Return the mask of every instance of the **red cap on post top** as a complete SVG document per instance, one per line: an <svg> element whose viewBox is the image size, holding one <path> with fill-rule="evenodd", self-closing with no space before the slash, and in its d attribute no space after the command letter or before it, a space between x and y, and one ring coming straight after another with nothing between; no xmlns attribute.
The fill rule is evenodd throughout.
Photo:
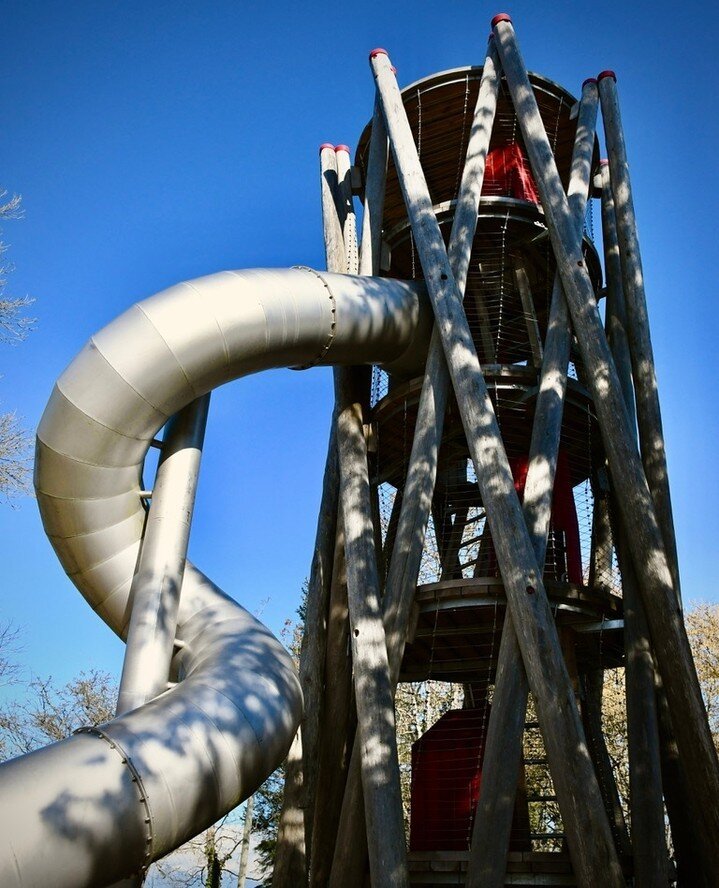
<svg viewBox="0 0 719 888"><path fill-rule="evenodd" d="M340 144L340 145L335 146L334 150L336 151L334 152L339 152L343 151L348 153L349 155L351 152L351 150L349 146L344 144Z"/></svg>
<svg viewBox="0 0 719 888"><path fill-rule="evenodd" d="M507 13L501 13L494 16L491 21L491 27L494 28L497 24L501 22L505 22L512 23L512 19Z"/></svg>
<svg viewBox="0 0 719 888"><path fill-rule="evenodd" d="M608 166L609 164L609 160L605 158L601 159L600 158L599 165L601 167Z"/></svg>
<svg viewBox="0 0 719 888"><path fill-rule="evenodd" d="M590 77L590 78L585 79L582 84L582 90L587 84L594 83L592 84L597 84L598 82L597 78Z"/></svg>
<svg viewBox="0 0 719 888"><path fill-rule="evenodd" d="M320 155L323 150L328 149L334 151L336 147L331 143L329 143L325 142L327 143L322 143L319 147L319 151Z"/></svg>
<svg viewBox="0 0 719 888"><path fill-rule="evenodd" d="M611 77L616 83L617 79L616 75L613 70L608 69L599 73L597 77L598 82L607 77Z"/></svg>
<svg viewBox="0 0 719 888"><path fill-rule="evenodd" d="M388 55L387 49L382 48L374 48L369 54L369 58L370 60L377 56L381 54Z"/></svg>

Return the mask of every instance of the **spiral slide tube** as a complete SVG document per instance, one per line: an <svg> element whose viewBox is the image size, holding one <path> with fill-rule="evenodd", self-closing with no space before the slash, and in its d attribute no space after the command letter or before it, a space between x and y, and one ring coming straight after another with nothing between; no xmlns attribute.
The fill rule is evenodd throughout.
<svg viewBox="0 0 719 888"><path fill-rule="evenodd" d="M139 493L142 465L151 441L167 419L192 400L229 380L267 368L378 362L398 371L417 369L425 357L432 314L417 284L296 269L226 272L178 285L134 306L93 337L58 380L38 429L35 484L44 527L65 570L96 612L120 637L126 635L130 612L129 589L138 558L145 516ZM0 884L5 888L77 888L109 885L138 872L201 831L250 795L283 760L299 722L303 700L290 657L271 633L188 562L183 581L173 671L179 683L148 703L100 726L0 766Z"/></svg>

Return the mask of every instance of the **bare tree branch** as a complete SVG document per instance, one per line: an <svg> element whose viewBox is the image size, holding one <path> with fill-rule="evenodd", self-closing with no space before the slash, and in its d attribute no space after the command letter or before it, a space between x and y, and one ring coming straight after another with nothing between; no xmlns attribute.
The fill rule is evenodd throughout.
<svg viewBox="0 0 719 888"><path fill-rule="evenodd" d="M0 414L0 498L8 501L14 497L31 493L31 467L32 461L31 454L32 436L22 426L15 413Z"/></svg>

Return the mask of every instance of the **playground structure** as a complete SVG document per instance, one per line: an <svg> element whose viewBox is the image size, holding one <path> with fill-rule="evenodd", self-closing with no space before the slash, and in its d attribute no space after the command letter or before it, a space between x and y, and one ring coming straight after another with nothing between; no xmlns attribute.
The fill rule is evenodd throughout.
<svg viewBox="0 0 719 888"><path fill-rule="evenodd" d="M273 885L417 885L666 885L674 878L664 837L667 808L679 885L716 885L715 849L719 844L719 769L683 625L664 445L626 155L613 72L585 81L578 103L565 89L525 70L510 19L496 15L484 65L433 75L400 92L386 51L371 52L376 107L352 165L347 147L322 145L320 158L327 273L303 269L227 272L180 285L139 303L95 336L59 379L38 430L36 485L44 526L64 567L93 608L127 643L116 720L0 766L3 844L0 885L89 887L137 882L149 864L208 826L254 791L289 753ZM225 381L270 367L306 367L334 365L336 398L308 597L298 680L287 654L265 628L185 559L210 392ZM398 681L442 680L463 686L464 706L449 712L414 745L409 853L407 854L392 700ZM603 670L626 665L631 817L626 823L601 731ZM589 198L601 199L605 285L586 210ZM142 467L150 446L162 447L153 491L142 490ZM609 161L600 163L595 128L600 103ZM364 201L361 240L355 222L354 194ZM596 306L606 297L605 326Z"/></svg>

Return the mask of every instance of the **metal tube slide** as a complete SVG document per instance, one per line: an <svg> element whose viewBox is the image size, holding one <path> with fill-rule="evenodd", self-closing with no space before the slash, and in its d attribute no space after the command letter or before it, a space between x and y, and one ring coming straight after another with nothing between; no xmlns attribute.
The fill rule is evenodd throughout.
<svg viewBox="0 0 719 888"><path fill-rule="evenodd" d="M418 284L293 269L226 272L179 285L137 304L93 337L58 380L38 429L35 484L44 527L67 573L95 611L119 636L126 636L131 606L130 591L146 515L139 496L142 464L152 439L165 422L191 401L231 379L272 367L381 363L396 369L417 370L425 356L432 317ZM301 717L301 691L290 657L271 633L188 562L183 579L173 671L179 684L144 705L96 729L85 730L63 741L0 766L0 884L5 888L76 888L108 885L139 871L201 831L253 792L284 758Z"/></svg>

